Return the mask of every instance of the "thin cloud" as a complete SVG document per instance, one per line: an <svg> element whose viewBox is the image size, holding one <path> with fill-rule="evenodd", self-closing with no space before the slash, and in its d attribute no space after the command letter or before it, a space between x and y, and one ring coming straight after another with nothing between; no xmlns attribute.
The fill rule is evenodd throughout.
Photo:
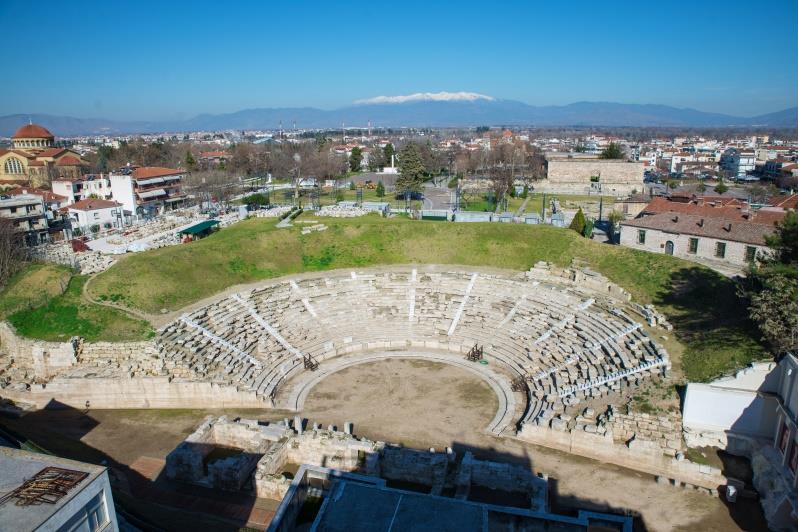
<svg viewBox="0 0 798 532"><path fill-rule="evenodd" d="M370 98L357 100L353 103L358 104L394 104L419 101L470 101L481 100L494 101L493 97L482 94L470 92L439 92L435 93L427 92L422 93L415 93L407 95L387 96L378 96Z"/></svg>

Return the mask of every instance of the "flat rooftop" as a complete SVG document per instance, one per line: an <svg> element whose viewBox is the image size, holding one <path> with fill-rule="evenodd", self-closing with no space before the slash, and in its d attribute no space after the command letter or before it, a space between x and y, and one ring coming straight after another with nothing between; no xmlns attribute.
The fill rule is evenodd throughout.
<svg viewBox="0 0 798 532"><path fill-rule="evenodd" d="M55 467L79 472L88 473L86 477L69 490L65 495L52 504L46 503L19 506L15 504L16 499L9 499L0 505L0 530L34 530L40 526L105 471L105 467L79 462L45 454L35 453L0 446L0 498L4 497L35 475L47 467Z"/></svg>
<svg viewBox="0 0 798 532"><path fill-rule="evenodd" d="M378 485L370 485L337 478L330 494L326 496L317 516L317 532L383 532L406 530L417 532L468 532L526 530L545 530L551 532L621 531L631 529L631 519L584 512L577 517L558 516L550 513L538 514L527 510L502 507L458 499L405 491Z"/></svg>

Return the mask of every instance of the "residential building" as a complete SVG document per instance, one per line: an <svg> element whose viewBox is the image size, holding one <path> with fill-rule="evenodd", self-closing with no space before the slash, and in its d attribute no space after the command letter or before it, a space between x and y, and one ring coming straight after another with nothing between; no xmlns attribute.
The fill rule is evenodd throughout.
<svg viewBox="0 0 798 532"><path fill-rule="evenodd" d="M29 452L9 447L0 447L0 497L7 499L4 504L0 504L0 529L12 531L42 531L118 532L119 528L108 475L106 467L66 459L55 456Z"/></svg>
<svg viewBox="0 0 798 532"><path fill-rule="evenodd" d="M720 167L727 177L734 178L741 178L746 176L748 172L753 172L756 167L756 155L754 151L750 150L743 151L737 148L729 148L722 153L720 160Z"/></svg>
<svg viewBox="0 0 798 532"><path fill-rule="evenodd" d="M89 174L76 178L70 178L54 179L51 185L53 193L63 196L67 198L67 204L72 204L87 198L108 199L112 198L112 193L109 180L106 174Z"/></svg>
<svg viewBox="0 0 798 532"><path fill-rule="evenodd" d="M26 184L35 186L45 183L51 177L68 177L77 178L84 172L88 165L77 152L63 147L56 147L54 135L44 127L32 123L19 128L12 137L12 150L0 149L0 185L13 185Z"/></svg>
<svg viewBox="0 0 798 532"><path fill-rule="evenodd" d="M131 169L127 168L118 173L111 173L109 177L112 195L113 199L123 205L124 209L136 216L152 217L181 206L186 198L182 191L182 181L186 172L182 170L159 167L139 167Z"/></svg>
<svg viewBox="0 0 798 532"><path fill-rule="evenodd" d="M105 230L125 225L125 216L122 208L122 204L115 201L96 199L85 199L66 207L67 212L72 225L73 230L78 229L84 234L96 233Z"/></svg>
<svg viewBox="0 0 798 532"><path fill-rule="evenodd" d="M202 167L207 168L217 167L225 163L230 158L230 154L224 151L206 151L200 153L199 162Z"/></svg>
<svg viewBox="0 0 798 532"><path fill-rule="evenodd" d="M11 220L16 231L20 233L25 244L29 246L39 245L48 241L48 226L43 197L37 195L29 194L19 194L11 196L5 195L0 197L0 217Z"/></svg>

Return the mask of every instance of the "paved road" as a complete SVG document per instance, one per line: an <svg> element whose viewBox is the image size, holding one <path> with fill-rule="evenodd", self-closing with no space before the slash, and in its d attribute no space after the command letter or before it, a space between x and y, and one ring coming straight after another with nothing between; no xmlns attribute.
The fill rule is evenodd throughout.
<svg viewBox="0 0 798 532"><path fill-rule="evenodd" d="M437 187L427 184L424 190L424 209L440 209L445 210L451 208L451 192L449 188Z"/></svg>

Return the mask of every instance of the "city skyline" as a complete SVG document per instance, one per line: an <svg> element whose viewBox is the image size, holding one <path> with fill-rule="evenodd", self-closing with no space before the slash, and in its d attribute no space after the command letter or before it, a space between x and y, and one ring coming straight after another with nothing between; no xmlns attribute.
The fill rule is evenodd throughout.
<svg viewBox="0 0 798 532"><path fill-rule="evenodd" d="M334 109L381 97L383 103L418 93L471 93L501 100L514 100L536 106L565 105L580 101L656 104L738 116L754 116L797 106L798 72L785 67L785 59L795 55L796 45L787 32L777 32L762 22L761 7L744 3L705 3L700 14L680 12L666 7L616 3L609 7L577 3L567 14L553 6L507 3L488 9L476 2L445 6L409 2L391 10L369 2L342 8L303 2L277 6L241 3L235 13L208 2L183 5L147 3L112 5L77 2L59 16L40 19L35 40L23 25L5 23L7 43L26 42L24 53L7 54L1 114L34 113L127 120L179 120L205 113L216 114L255 108L304 107ZM22 2L6 2L0 5L0 20L18 20L29 8ZM29 72L31 64L48 64L47 82L32 82L29 76L9 74ZM795 3L777 2L767 6L788 21L798 10ZM746 28L741 36L735 28Z"/></svg>

